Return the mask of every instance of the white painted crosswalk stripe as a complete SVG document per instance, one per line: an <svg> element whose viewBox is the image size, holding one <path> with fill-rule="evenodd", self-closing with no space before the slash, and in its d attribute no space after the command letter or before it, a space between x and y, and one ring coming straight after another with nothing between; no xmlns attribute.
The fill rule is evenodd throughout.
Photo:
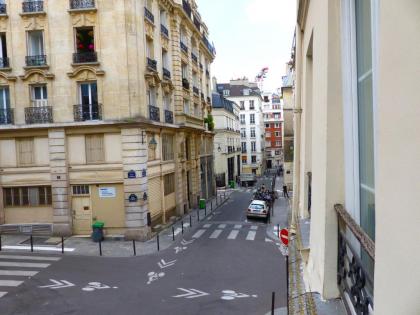
<svg viewBox="0 0 420 315"><path fill-rule="evenodd" d="M32 271L14 270L0 270L0 276L23 276L30 277L34 276L39 272L37 271Z"/></svg>
<svg viewBox="0 0 420 315"><path fill-rule="evenodd" d="M226 229L226 224L219 224L218 228L224 229L225 227Z"/></svg>
<svg viewBox="0 0 420 315"><path fill-rule="evenodd" d="M249 228L252 230L257 230L258 228L259 227L254 225Z"/></svg>
<svg viewBox="0 0 420 315"><path fill-rule="evenodd" d="M249 231L247 235L246 240L254 240L256 235L256 232L254 231Z"/></svg>
<svg viewBox="0 0 420 315"><path fill-rule="evenodd" d="M219 236L222 232L222 230L215 230L210 236L211 239L215 239L219 237Z"/></svg>
<svg viewBox="0 0 420 315"><path fill-rule="evenodd" d="M204 228L208 228L211 227L211 224L206 224L205 223Z"/></svg>
<svg viewBox="0 0 420 315"><path fill-rule="evenodd" d="M23 283L23 281L11 280L0 280L0 287L6 287L4 286L11 287L16 287Z"/></svg>
<svg viewBox="0 0 420 315"><path fill-rule="evenodd" d="M48 263L35 263L17 262L0 262L0 267L12 267L37 268L46 268L51 265Z"/></svg>
<svg viewBox="0 0 420 315"><path fill-rule="evenodd" d="M200 238L206 231L205 229L201 229L197 231L192 237L193 238Z"/></svg>
<svg viewBox="0 0 420 315"><path fill-rule="evenodd" d="M242 228L242 225L238 224L234 226L234 229L238 229Z"/></svg>
<svg viewBox="0 0 420 315"><path fill-rule="evenodd" d="M232 230L228 236L228 239L236 239L237 236L239 232L239 230Z"/></svg>
<svg viewBox="0 0 420 315"><path fill-rule="evenodd" d="M6 292L0 292L0 298L6 295L8 293Z"/></svg>
<svg viewBox="0 0 420 315"><path fill-rule="evenodd" d="M0 259L17 260L29 260L48 261L58 261L62 258L56 257L50 257L34 256L16 255L0 255Z"/></svg>

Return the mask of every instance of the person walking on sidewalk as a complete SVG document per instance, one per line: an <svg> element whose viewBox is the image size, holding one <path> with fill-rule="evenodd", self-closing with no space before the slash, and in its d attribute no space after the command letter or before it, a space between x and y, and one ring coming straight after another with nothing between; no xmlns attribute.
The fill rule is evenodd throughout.
<svg viewBox="0 0 420 315"><path fill-rule="evenodd" d="M289 199L288 191L287 186L286 184L283 184L283 197L287 198L286 197Z"/></svg>

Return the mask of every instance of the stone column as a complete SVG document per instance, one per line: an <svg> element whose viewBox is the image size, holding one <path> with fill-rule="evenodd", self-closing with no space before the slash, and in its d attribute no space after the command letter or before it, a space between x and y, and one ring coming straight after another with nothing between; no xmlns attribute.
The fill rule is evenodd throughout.
<svg viewBox="0 0 420 315"><path fill-rule="evenodd" d="M53 213L53 234L59 236L67 236L72 234L72 219L69 204L69 191L68 168L66 156L65 129L51 129L48 131L49 145L50 169Z"/></svg>
<svg viewBox="0 0 420 315"><path fill-rule="evenodd" d="M126 222L126 228L125 237L130 240L134 239L143 241L150 238L151 230L147 224L148 202L143 199L145 192L147 195L147 165L148 155L146 132L139 128L127 128L121 130L122 150L122 157L124 177L124 203Z"/></svg>

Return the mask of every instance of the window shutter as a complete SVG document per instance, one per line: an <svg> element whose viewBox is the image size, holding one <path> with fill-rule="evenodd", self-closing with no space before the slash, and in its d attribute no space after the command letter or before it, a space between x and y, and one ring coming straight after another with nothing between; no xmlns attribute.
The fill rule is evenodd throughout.
<svg viewBox="0 0 420 315"><path fill-rule="evenodd" d="M161 201L161 187L160 178L158 177L149 180L148 185L149 208L150 209L151 217L154 218L158 217L162 214Z"/></svg>
<svg viewBox="0 0 420 315"><path fill-rule="evenodd" d="M103 135L89 135L87 136L86 137L86 159L88 163L104 162L104 159L103 139Z"/></svg>
<svg viewBox="0 0 420 315"><path fill-rule="evenodd" d="M18 141L18 151L19 157L18 155L19 160L19 164L23 166L26 165L32 165L34 162L33 140L34 139L21 139L19 140Z"/></svg>

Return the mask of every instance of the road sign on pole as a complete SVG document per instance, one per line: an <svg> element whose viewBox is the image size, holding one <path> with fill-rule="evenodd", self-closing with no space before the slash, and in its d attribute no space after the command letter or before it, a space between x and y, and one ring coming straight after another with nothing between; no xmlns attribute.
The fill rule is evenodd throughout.
<svg viewBox="0 0 420 315"><path fill-rule="evenodd" d="M285 246L288 246L289 241L288 234L289 234L287 229L282 229L280 232L280 239Z"/></svg>

